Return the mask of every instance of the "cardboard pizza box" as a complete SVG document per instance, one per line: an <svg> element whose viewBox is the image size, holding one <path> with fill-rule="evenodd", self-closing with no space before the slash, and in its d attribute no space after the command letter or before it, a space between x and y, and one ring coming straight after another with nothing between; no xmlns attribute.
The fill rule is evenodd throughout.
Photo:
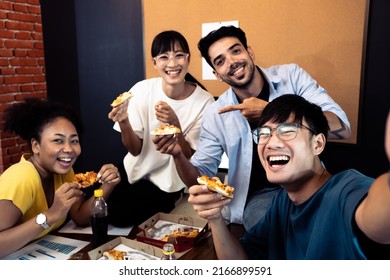
<svg viewBox="0 0 390 280"><path fill-rule="evenodd" d="M122 250L127 252L131 251L129 254L131 260L131 256L136 257L133 259L159 259L163 256L162 249L158 247L135 240L130 239L123 237L118 237L88 252L88 254L91 260L97 260L102 258L104 252L109 250L114 249ZM187 252L187 251L175 254L178 259Z"/></svg>
<svg viewBox="0 0 390 280"><path fill-rule="evenodd" d="M192 248L199 242L208 236L209 231L207 220L199 217L186 216L175 214L168 214L159 212L138 226L138 231L136 235L136 240L161 248L167 242L173 242L176 252L183 252ZM195 229L200 230L196 237L179 236L174 238L171 238L167 241L160 240L166 233L172 233L176 228L185 231L191 231Z"/></svg>

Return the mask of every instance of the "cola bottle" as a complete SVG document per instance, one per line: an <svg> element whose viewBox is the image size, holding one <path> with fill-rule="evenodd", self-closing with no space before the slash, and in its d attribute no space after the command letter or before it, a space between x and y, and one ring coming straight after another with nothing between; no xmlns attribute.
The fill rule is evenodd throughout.
<svg viewBox="0 0 390 280"><path fill-rule="evenodd" d="M107 205L103 197L103 189L96 189L94 192L94 200L92 204L91 213L91 224L93 236L92 241L93 246L99 246L107 242L108 222L108 210Z"/></svg>

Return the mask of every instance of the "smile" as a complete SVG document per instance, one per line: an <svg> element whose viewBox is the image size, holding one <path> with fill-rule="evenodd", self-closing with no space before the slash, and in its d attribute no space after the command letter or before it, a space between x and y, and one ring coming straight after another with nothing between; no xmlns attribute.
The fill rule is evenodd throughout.
<svg viewBox="0 0 390 280"><path fill-rule="evenodd" d="M236 69L232 74L234 76L242 76L240 75L244 74L244 67L240 67Z"/></svg>
<svg viewBox="0 0 390 280"><path fill-rule="evenodd" d="M284 165L288 163L290 159L288 156L269 156L267 159L269 165L272 166L277 166Z"/></svg>
<svg viewBox="0 0 390 280"><path fill-rule="evenodd" d="M165 74L172 75L177 75L182 71L179 69L177 70L170 70L164 71L167 73Z"/></svg>

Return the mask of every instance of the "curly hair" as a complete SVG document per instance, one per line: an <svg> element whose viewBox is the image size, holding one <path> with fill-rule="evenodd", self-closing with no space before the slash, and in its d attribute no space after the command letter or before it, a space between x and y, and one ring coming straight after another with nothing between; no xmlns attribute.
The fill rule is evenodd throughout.
<svg viewBox="0 0 390 280"><path fill-rule="evenodd" d="M45 127L51 123L57 118L62 117L70 121L75 127L79 135L82 134L83 128L79 115L69 105L49 100L32 98L19 103L17 103L5 110L5 124L4 131L14 132L29 143L31 139L36 139L39 143L41 139L41 134Z"/></svg>

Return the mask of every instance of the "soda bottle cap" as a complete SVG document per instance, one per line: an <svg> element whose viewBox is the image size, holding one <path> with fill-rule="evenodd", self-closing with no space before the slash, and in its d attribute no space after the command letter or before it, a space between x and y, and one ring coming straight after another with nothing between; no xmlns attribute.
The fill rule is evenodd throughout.
<svg viewBox="0 0 390 280"><path fill-rule="evenodd" d="M101 189L96 189L94 192L94 196L97 197L102 197L103 195L103 190Z"/></svg>
<svg viewBox="0 0 390 280"><path fill-rule="evenodd" d="M166 243L165 245L164 243L163 249L163 253L166 255L171 255L175 253L175 249L173 244L171 243Z"/></svg>

